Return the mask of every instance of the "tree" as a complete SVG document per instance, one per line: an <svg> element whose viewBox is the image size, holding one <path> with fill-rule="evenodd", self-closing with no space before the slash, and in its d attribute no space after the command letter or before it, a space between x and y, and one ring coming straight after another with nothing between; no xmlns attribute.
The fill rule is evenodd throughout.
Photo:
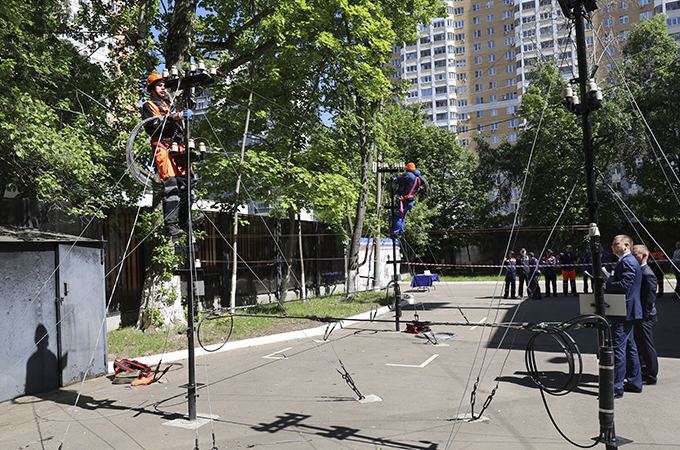
<svg viewBox="0 0 680 450"><path fill-rule="evenodd" d="M127 189L129 197L135 197L137 192L129 182L123 181L124 190L109 190L123 176L122 157L118 150L119 124L111 120L117 94L109 84L106 69L80 54L68 36L78 37L84 35L71 26L68 5L57 0L33 0L26 2L6 2L0 5L0 81L4 89L0 101L0 198L10 191L21 198L37 198L44 201L49 209L60 209L77 214L90 214L124 200L122 192Z"/></svg>
<svg viewBox="0 0 680 450"><path fill-rule="evenodd" d="M636 123L640 130L635 139L627 158L623 160L626 178L640 187L641 192L630 197L630 203L640 218L677 221L680 216L680 186L677 175L677 168L680 163L680 151L678 147L678 138L680 131L680 112L675 101L680 95L680 62L675 41L669 34L664 15L657 15L652 18L639 23L631 33L623 48L623 62L619 65L620 73L612 92L629 115L629 120ZM644 129L643 119L649 125L649 129Z"/></svg>
<svg viewBox="0 0 680 450"><path fill-rule="evenodd" d="M526 126L519 132L516 144L505 141L495 149L482 140L477 141L480 163L477 173L496 180L501 205L507 205L512 196L521 195L517 223L526 226L551 226L555 224L586 224L588 219L580 117L568 112L562 104L562 90L566 82L552 63L536 65L528 75L531 85L523 97L518 114L526 120ZM638 131L621 105L606 94L603 107L591 115L596 153L595 165L602 174L608 174L612 164L626 158L631 149L631 136L635 136ZM607 223L615 228L626 218L618 209L601 209L600 217L607 217ZM514 213L509 214L501 212L496 223L508 225L514 218ZM598 199L611 198L611 194L604 185L598 184ZM601 206L616 206L610 202L603 201ZM564 217L558 217L564 207Z"/></svg>

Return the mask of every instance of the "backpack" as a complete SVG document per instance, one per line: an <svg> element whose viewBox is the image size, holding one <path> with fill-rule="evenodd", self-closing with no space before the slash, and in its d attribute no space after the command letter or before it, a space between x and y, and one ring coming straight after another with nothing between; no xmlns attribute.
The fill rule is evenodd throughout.
<svg viewBox="0 0 680 450"><path fill-rule="evenodd" d="M114 361L114 376L123 375L131 375L132 372L138 372L140 378L143 377L149 377L153 372L151 368L147 365L135 360L123 359Z"/></svg>

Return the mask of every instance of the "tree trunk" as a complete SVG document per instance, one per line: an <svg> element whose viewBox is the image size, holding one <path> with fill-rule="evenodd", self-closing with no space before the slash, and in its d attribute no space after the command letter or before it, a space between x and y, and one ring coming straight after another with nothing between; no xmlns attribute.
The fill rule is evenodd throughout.
<svg viewBox="0 0 680 450"><path fill-rule="evenodd" d="M290 284L290 280L292 273L292 260L293 252L295 247L296 235L295 231L296 217L295 211L292 208L288 208L289 228L289 234L287 250L284 258L286 262L285 276L283 278L281 293L279 300L280 306L286 301L288 288Z"/></svg>
<svg viewBox="0 0 680 450"><path fill-rule="evenodd" d="M361 159L360 191L357 203L355 220L349 250L348 273L346 287L347 295L354 296L357 290L358 280L358 270L359 266L358 259L360 244L367 207L369 188L369 182L368 178L373 164L373 156L375 141L368 136L367 121L366 117L368 114L367 108L370 108L373 116L375 116L377 109L377 103L371 103L368 106L360 96L357 101L357 115L360 121L359 132L359 143Z"/></svg>
<svg viewBox="0 0 680 450"><path fill-rule="evenodd" d="M171 20L168 29L168 35L166 53L166 67L171 68L173 65L180 69L190 56L195 47L195 43L193 37L193 25L195 21L197 4L197 0L176 0Z"/></svg>

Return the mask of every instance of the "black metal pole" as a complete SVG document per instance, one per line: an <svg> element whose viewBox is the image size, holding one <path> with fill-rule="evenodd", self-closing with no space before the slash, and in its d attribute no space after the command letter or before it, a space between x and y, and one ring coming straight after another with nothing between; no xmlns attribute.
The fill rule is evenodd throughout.
<svg viewBox="0 0 680 450"><path fill-rule="evenodd" d="M185 119L184 149L186 157L186 184L187 206L186 210L187 236L187 256L186 267L188 271L186 275L188 330L188 381L187 388L188 392L187 396L188 400L188 417L191 422L197 419L197 406L195 363L195 359L194 300L194 271L195 267L193 248L193 235L191 215L192 211L191 178L191 149L189 145L191 138L191 120ZM184 92L184 108L188 110L190 97L194 88L186 86Z"/></svg>
<svg viewBox="0 0 680 450"><path fill-rule="evenodd" d="M587 204L590 224L589 231L593 273L593 290L595 298L596 313L602 317L606 317L604 297L604 277L601 270L602 266L601 255L602 249L598 226L598 205L596 191L596 177L594 169L594 154L590 116L592 103L589 97L589 78L585 38L585 30L582 4L578 3L574 8L577 52L579 71L579 82L582 111L583 143L585 158L585 169L587 193ZM599 322L598 327L599 361L599 409L600 437L608 450L616 448L616 439L614 427L614 359L613 344L610 337L606 332L606 325Z"/></svg>
<svg viewBox="0 0 680 450"><path fill-rule="evenodd" d="M400 331L400 320L401 310L400 306L401 300L401 295L399 283L397 267L397 256L396 247L397 237L395 232L394 234L395 226L395 220L396 210L394 190L392 181L390 181L390 191L391 205L390 209L391 215L391 237L393 245L393 277L395 293L395 323L396 331Z"/></svg>

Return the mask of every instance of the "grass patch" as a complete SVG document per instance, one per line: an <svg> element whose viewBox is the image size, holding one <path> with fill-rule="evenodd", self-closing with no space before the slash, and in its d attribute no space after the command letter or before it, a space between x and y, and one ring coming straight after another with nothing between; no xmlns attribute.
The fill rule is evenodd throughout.
<svg viewBox="0 0 680 450"><path fill-rule="evenodd" d="M359 293L354 299L343 296L333 296L313 299L308 301L297 301L285 303L285 312L276 304L269 304L238 310L241 313L252 314L327 317L349 317L380 306L385 300L385 294L380 292ZM110 361L125 358L134 358L185 349L187 348L187 338L183 327L171 327L159 332L144 332L133 327L126 327L108 333L108 357ZM229 341L246 339L319 326L321 323L315 320L299 319L284 319L268 317L233 317L234 327ZM231 328L231 318L204 320L201 329L201 340L205 346L224 342ZM206 314L200 314L197 320L203 319ZM198 333L198 321L196 327Z"/></svg>

